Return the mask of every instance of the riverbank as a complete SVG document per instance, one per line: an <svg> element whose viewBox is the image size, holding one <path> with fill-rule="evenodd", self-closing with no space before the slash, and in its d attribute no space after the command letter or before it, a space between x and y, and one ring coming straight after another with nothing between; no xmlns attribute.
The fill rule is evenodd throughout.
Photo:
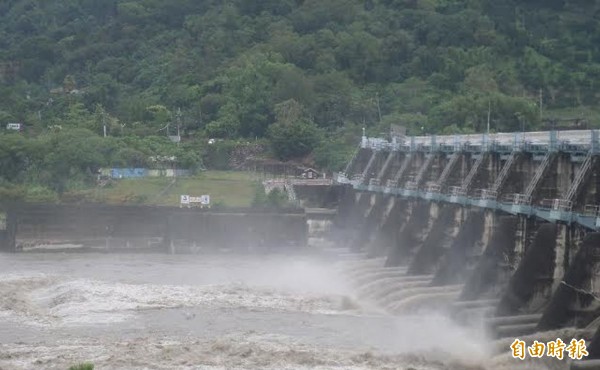
<svg viewBox="0 0 600 370"><path fill-rule="evenodd" d="M260 179L253 172L231 171L204 171L194 176L188 177L169 178L165 177L151 178L121 179L102 180L99 184L91 186L83 186L58 194L52 190L34 185L24 185L7 188L0 188L0 201L12 201L20 199L28 203L57 204L90 203L120 205L141 205L180 206L180 195L198 196L210 195L211 205L225 207L247 207L251 205L254 199Z"/></svg>

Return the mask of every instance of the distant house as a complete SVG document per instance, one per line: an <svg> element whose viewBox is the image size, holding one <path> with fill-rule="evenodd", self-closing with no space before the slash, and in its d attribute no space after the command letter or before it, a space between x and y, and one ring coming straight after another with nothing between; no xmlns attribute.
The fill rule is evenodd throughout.
<svg viewBox="0 0 600 370"><path fill-rule="evenodd" d="M308 179L317 179L321 177L321 173L311 168L306 168L308 169L304 169L302 173L302 177Z"/></svg>

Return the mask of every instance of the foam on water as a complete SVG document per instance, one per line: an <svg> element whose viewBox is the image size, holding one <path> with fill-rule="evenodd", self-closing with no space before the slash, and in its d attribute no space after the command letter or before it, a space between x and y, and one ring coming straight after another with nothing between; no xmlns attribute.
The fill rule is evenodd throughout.
<svg viewBox="0 0 600 370"><path fill-rule="evenodd" d="M0 312L37 324L48 324L54 320L59 320L66 324L87 324L117 322L125 320L139 311L145 310L190 307L208 307L262 309L285 311L297 311L310 313L329 314L348 312L358 307L348 303L349 297L342 295L310 293L300 294L296 292L264 287L249 286L242 283L232 284L195 286L117 283L88 279L59 278L55 276L38 276L16 276L0 277ZM286 285L285 278L277 284ZM311 290L307 280L307 290Z"/></svg>
<svg viewBox="0 0 600 370"><path fill-rule="evenodd" d="M22 260L11 261L0 259L0 268L24 272L0 274L0 369L64 369L77 362L93 361L99 369L268 369L335 369L498 370L532 365L495 355L499 346L506 349L506 343L493 343L478 326L463 328L439 312L423 312L418 309L451 299L461 287L423 288L426 278L413 280L397 277L393 269L383 268L384 258L347 261L336 264L293 257L271 260L267 258L235 257L222 258L204 257L195 260L185 257L126 257L115 259L107 257L80 257L71 263L67 257L50 261ZM195 310L206 315L201 324L216 321L208 315L218 315L217 325L227 324L211 333L209 323L204 337L186 329L195 323L181 318L181 311ZM15 331L30 326L46 334L35 340L10 342L2 339L6 329ZM403 311L397 317L383 313L362 297L350 283L358 280L364 294ZM150 319L164 318L172 311L180 317L174 328L169 329L142 320L147 314ZM248 330L243 320L257 320L256 329ZM127 324L140 320L141 330ZM87 329L107 328L88 335ZM285 324L293 327L280 330Z"/></svg>
<svg viewBox="0 0 600 370"><path fill-rule="evenodd" d="M165 338L158 340L151 338L139 338L134 340L109 342L97 341L63 341L51 346L38 346L22 345L10 346L0 345L0 366L5 366L15 370L36 368L53 369L66 369L70 364L82 361L92 361L101 369L229 369L292 369L296 370L309 369L387 370L398 369L399 363L404 367L422 370L465 369L464 365L448 359L444 353L425 353L417 350L410 354L401 353L394 355L377 354L370 351L358 351L335 350L298 343L293 338L248 333L244 336L229 336L208 341L187 340L176 338ZM30 355L37 354L35 359Z"/></svg>

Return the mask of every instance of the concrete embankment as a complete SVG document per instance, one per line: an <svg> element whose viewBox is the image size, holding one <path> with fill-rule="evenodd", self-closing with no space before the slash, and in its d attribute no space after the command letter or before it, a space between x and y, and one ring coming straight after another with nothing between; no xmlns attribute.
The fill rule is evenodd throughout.
<svg viewBox="0 0 600 370"><path fill-rule="evenodd" d="M192 209L168 207L93 205L44 205L16 204L6 208L7 220L7 230L3 233L1 251L16 251L20 242L28 244L53 243L70 243L114 249L123 248L145 250L155 249L172 251L173 245L178 243L208 248L226 245L231 248L242 247L270 247L290 245L301 246L306 245L308 234L307 216L303 209L270 209L250 208L228 209Z"/></svg>

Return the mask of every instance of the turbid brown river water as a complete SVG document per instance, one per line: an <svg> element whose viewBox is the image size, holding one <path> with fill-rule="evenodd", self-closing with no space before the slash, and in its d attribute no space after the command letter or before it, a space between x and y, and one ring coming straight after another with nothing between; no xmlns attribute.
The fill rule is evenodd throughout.
<svg viewBox="0 0 600 370"><path fill-rule="evenodd" d="M388 296L389 284L397 284L402 289L413 289L420 284L395 281L400 272L380 268L381 260L366 260L334 250L321 252L254 254L216 253L208 255L120 255L80 253L31 253L0 256L0 369L67 369L70 365L84 361L94 362L96 369L400 369L549 369L541 361L525 363L505 357L492 358L494 345L476 325L467 329L454 323L432 307L412 314L391 314L372 297ZM434 293L431 297L451 297L455 292L450 288L446 294ZM397 308L402 302L391 302Z"/></svg>

